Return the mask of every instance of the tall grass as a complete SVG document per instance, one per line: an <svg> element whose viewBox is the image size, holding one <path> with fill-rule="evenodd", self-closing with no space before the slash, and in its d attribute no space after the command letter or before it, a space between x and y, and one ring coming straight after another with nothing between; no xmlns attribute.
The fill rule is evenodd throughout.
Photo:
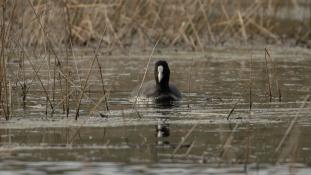
<svg viewBox="0 0 311 175"><path fill-rule="evenodd" d="M6 120L8 120L10 117L10 107L9 102L10 104L9 95L10 97L9 90L9 82L7 78L7 59L5 55L5 49L8 43L9 25L7 25L7 20L4 15L5 15L7 6L6 5L4 2L3 4L1 4L2 13L1 24L1 29L0 40L1 44L0 57L0 94L1 106L3 114L4 115Z"/></svg>
<svg viewBox="0 0 311 175"><path fill-rule="evenodd" d="M136 47L141 47L152 46L157 40L161 38L159 45L168 46L188 46L196 50L201 50L205 48L207 44L221 44L232 41L237 42L246 42L258 38L262 38L270 42L283 42L287 38L293 38L302 43L310 38L311 27L309 24L310 15L309 13L311 2L300 0L266 0L256 1L240 0L236 1L226 0L213 1L209 0L185 0L181 1L145 0L147 1L135 0L128 1L122 0L117 0L113 1L105 0L89 1L77 0L65 1L29 0L30 4L26 1L14 0L6 2L8 10L4 13L4 18L9 19L12 13L12 30L18 37L22 30L24 34L20 39L28 46L41 45L46 44L46 39L53 45L66 44L70 43L83 45L104 38L103 45L114 47L123 48L135 44ZM297 19L291 16L291 14L301 13L306 15L296 15L299 16L304 16ZM104 31L107 25L107 32Z"/></svg>

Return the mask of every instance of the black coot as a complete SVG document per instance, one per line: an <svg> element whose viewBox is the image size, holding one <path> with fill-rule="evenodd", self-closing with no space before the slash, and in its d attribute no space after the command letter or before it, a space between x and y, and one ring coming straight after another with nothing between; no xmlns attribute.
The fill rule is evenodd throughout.
<svg viewBox="0 0 311 175"><path fill-rule="evenodd" d="M168 65L166 61L160 60L155 63L154 73L155 81L149 81L143 84L140 91L139 96L140 97L147 98L151 98L158 102L165 102L176 101L181 99L181 94L179 90L173 85L169 83L170 74L170 70ZM137 91L139 90L139 87L133 91L132 95L135 96L137 95Z"/></svg>

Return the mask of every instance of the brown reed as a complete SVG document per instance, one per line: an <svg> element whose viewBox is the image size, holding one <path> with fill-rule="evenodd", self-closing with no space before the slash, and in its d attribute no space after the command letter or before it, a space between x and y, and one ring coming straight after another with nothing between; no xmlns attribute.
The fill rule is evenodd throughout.
<svg viewBox="0 0 311 175"><path fill-rule="evenodd" d="M287 129L279 143L275 150L275 152L278 152L283 145L286 140L296 124L298 119L299 119L300 110L298 110L295 116L291 121ZM310 97L310 95L306 95L303 100L301 105L300 105L299 109L303 109L306 105L308 100Z"/></svg>
<svg viewBox="0 0 311 175"><path fill-rule="evenodd" d="M228 154L230 151L232 147L232 143L234 138L234 133L236 133L237 128L238 130L239 124L240 123L236 123L230 134L227 138L223 145L222 146L221 153L220 151L220 156L222 159L223 160L226 156L227 158ZM219 163L221 163L220 161Z"/></svg>
<svg viewBox="0 0 311 175"><path fill-rule="evenodd" d="M249 41L254 36L277 42L281 41L282 36L291 36L303 43L310 39L310 30L309 21L305 19L300 19L294 20L290 18L284 22L279 16L284 11L293 10L297 7L306 6L305 3L310 4L310 2L304 2L296 0L291 0L292 3L286 3L282 0L268 1L251 1L243 0L239 3L231 3L227 0L211 1L194 0L172 1L162 1L158 0L150 1L140 1L136 0L130 1L119 0L113 1L102 0L94 1L85 1L81 0L69 1L37 1L33 0L23 1L13 0L6 3L8 9L14 9L14 11L5 11L3 17L14 19L12 23L12 33L20 33L20 25L25 21L23 40L27 46L34 45L45 45L45 49L49 45L67 44L71 40L72 44L81 44L85 45L94 40L100 41L107 25L107 31L105 37L104 44L111 48L118 47L122 49L137 42L140 47L152 46L159 37L163 38L160 43L169 46L177 46L181 45L188 46L195 50L204 50L207 44L220 44L232 38L234 41L241 42ZM33 22L33 19L38 17L44 25L40 27ZM295 29L287 30L285 26L296 26ZM62 32L65 27L68 32ZM297 29L302 30L298 34ZM33 14L34 10L38 14ZM8 15L10 12L12 16Z"/></svg>
<svg viewBox="0 0 311 175"><path fill-rule="evenodd" d="M1 29L0 39L1 45L0 58L1 56L0 64L1 62L0 71L1 71L0 76L0 82L1 86L0 87L0 92L3 88L3 93L1 91L0 95L1 104L4 115L6 120L9 120L10 116L9 99L9 93L7 75L7 59L5 55L5 51L7 43L6 39L7 37L8 31L9 33L8 28L6 24L6 19L4 16L6 11L7 5L6 1L3 1L1 5L2 10Z"/></svg>
<svg viewBox="0 0 311 175"><path fill-rule="evenodd" d="M70 101L69 97L70 97L68 93L69 93L70 90L68 89L70 88L68 78L70 77L69 72L69 52L72 53L73 53L72 48L70 43L72 43L71 37L72 35L72 27L70 21L70 15L67 3L67 1L65 1L63 2L64 6L64 13L65 19L64 19L66 26L67 36L69 41L68 45L67 43L65 48L66 52L66 61L65 66L66 64L65 70L65 74L67 78L65 80L65 97L64 95L65 101L65 106L66 116L68 119L69 115L69 101Z"/></svg>
<svg viewBox="0 0 311 175"><path fill-rule="evenodd" d="M251 55L250 66L250 75L249 90L249 108L251 111L253 103L252 96L252 90L253 80L252 69L253 59Z"/></svg>
<svg viewBox="0 0 311 175"><path fill-rule="evenodd" d="M188 105L187 103L188 108L190 108L191 98L191 78L192 68L194 65L194 59L193 57L190 65L188 69L188 97L189 101L188 99Z"/></svg>
<svg viewBox="0 0 311 175"><path fill-rule="evenodd" d="M239 100L235 102L232 108L228 114L226 118L228 121L230 117L234 111L236 107L239 102Z"/></svg>
<svg viewBox="0 0 311 175"><path fill-rule="evenodd" d="M104 97L105 106L107 111L111 111L109 109L108 99L107 96L107 92L105 87L103 75L102 71L102 67L97 57L96 59L99 70L99 72L101 80L103 93Z"/></svg>
<svg viewBox="0 0 311 175"><path fill-rule="evenodd" d="M156 47L158 44L160 40L157 40L157 41L154 46L148 60L145 70L141 83L138 90L137 91L136 97L134 102L132 108L135 109L136 104L140 94L141 89L143 85L146 75L147 74L150 63L152 57Z"/></svg>
<svg viewBox="0 0 311 175"><path fill-rule="evenodd" d="M272 100L272 91L271 86L270 73L268 63L267 54L270 58L270 55L267 49L265 47L265 58L264 56L265 60L265 65L266 75L268 87L269 99L270 103Z"/></svg>
<svg viewBox="0 0 311 175"><path fill-rule="evenodd" d="M279 79L278 74L277 64L274 62L268 49L266 49L266 51L269 57L269 59L272 65L273 70L273 74L275 86L276 89L278 94L278 99L280 103L282 101L282 97L281 86Z"/></svg>
<svg viewBox="0 0 311 175"><path fill-rule="evenodd" d="M83 86L82 87L79 97L77 101L76 110L75 120L77 120L79 116L79 112L82 98L83 96L88 83L93 66L97 57L97 55L101 46L103 40L101 40L98 46L95 51L95 54L90 64L89 70L85 81Z"/></svg>
<svg viewBox="0 0 311 175"><path fill-rule="evenodd" d="M172 158L174 158L175 154L178 152L189 136L193 133L194 129L198 126L198 122L197 124L196 122L186 134L184 137L182 137L180 141L176 147L173 151L171 157ZM193 146L190 146L191 147L187 150L186 154L187 154L189 153L191 149L189 149ZM192 141L192 144L191 145L194 143Z"/></svg>

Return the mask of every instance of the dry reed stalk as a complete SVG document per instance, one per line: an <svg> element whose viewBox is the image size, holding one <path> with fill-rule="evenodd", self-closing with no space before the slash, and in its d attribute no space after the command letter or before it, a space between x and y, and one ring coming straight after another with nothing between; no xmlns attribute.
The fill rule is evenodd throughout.
<svg viewBox="0 0 311 175"><path fill-rule="evenodd" d="M210 22L208 16L206 12L206 10L203 3L202 4L202 0L198 0L200 11L202 12L204 19L205 22L207 26L208 36L209 34L209 39L213 42L215 42L215 38L213 33L212 28L210 24Z"/></svg>
<svg viewBox="0 0 311 175"><path fill-rule="evenodd" d="M106 91L103 77L102 68L97 57L96 58L99 70L99 72L101 79L102 87L104 95L105 105L107 111L109 112L110 110L109 111L109 106L107 97L106 93L108 92Z"/></svg>
<svg viewBox="0 0 311 175"><path fill-rule="evenodd" d="M250 133L248 129L247 137L247 141L245 154L244 161L244 171L246 174L248 169L247 167L249 163L251 148L251 144Z"/></svg>
<svg viewBox="0 0 311 175"><path fill-rule="evenodd" d="M106 109L109 113L110 110L109 109L108 99L106 93L107 95L107 91L106 90L103 76L102 67L100 63L97 55L96 54L96 59L99 70L99 72L101 80L102 87L104 95L105 105ZM106 31L106 26L104 32L105 33Z"/></svg>
<svg viewBox="0 0 311 175"><path fill-rule="evenodd" d="M165 1L161 1L159 6L158 10L154 12L155 16L154 20L152 24L152 28L156 28L157 23L158 23L163 27L165 26L162 21L161 17L160 16L163 10L165 5Z"/></svg>
<svg viewBox="0 0 311 175"><path fill-rule="evenodd" d="M275 152L278 152L287 138L288 138L288 136L296 124L297 121L299 117L299 115L301 111L302 110L298 110L295 115L295 116L292 120L287 129L278 145L275 150ZM310 96L311 95L306 95L304 98L303 103L300 105L299 109L303 109L305 107Z"/></svg>
<svg viewBox="0 0 311 175"><path fill-rule="evenodd" d="M12 118L13 114L14 116L13 111L13 99L12 101L13 97L12 88L12 84L9 80L8 84L9 86L8 92L9 90L8 94L9 98L8 99L9 109L10 113L9 117Z"/></svg>
<svg viewBox="0 0 311 175"><path fill-rule="evenodd" d="M192 57L191 66L189 66L188 73L188 97L189 99L188 104L188 108L190 108L191 98L191 78L192 68L194 64L194 60Z"/></svg>
<svg viewBox="0 0 311 175"><path fill-rule="evenodd" d="M22 50L21 64L22 68L22 73L23 83L21 85L22 93L22 97L23 109L27 108L26 107L26 103L27 91L26 79L25 70L25 57L24 50Z"/></svg>
<svg viewBox="0 0 311 175"><path fill-rule="evenodd" d="M224 3L221 3L220 6L222 14L225 18L226 21L230 21L231 20L228 14L226 7L225 8Z"/></svg>
<svg viewBox="0 0 311 175"><path fill-rule="evenodd" d="M97 102L91 110L90 109L89 116L91 116L92 112L93 114L95 110L96 111L101 115L103 115L101 113L97 111L98 106L102 103L102 102L107 100L107 94L105 93ZM107 111L109 112L109 108Z"/></svg>
<svg viewBox="0 0 311 175"><path fill-rule="evenodd" d="M265 48L265 55L264 59L265 57L265 62L266 74L268 86L269 100L271 103L272 99L272 91L271 86L270 75L268 63L267 55L270 57L268 50Z"/></svg>
<svg viewBox="0 0 311 175"><path fill-rule="evenodd" d="M234 137L234 133L236 132L239 125L237 122L235 126L232 130L229 136L226 140L222 147L222 150L220 156L223 160L227 155L232 145L232 142Z"/></svg>
<svg viewBox="0 0 311 175"><path fill-rule="evenodd" d="M20 85L22 92L22 105L25 110L26 105L26 101L27 95L29 91L31 85L35 80L37 78L36 76L31 79L29 83L26 83L26 73L25 68L26 70L25 61L25 57L29 55L26 55L25 47L24 49L22 46L21 41L17 41L16 45L21 51L20 61L19 68L19 72L21 68L22 80L20 81L19 79L17 80ZM39 72L41 68L42 64L40 64L37 69L36 71ZM22 83L19 82L23 81L22 82Z"/></svg>
<svg viewBox="0 0 311 175"><path fill-rule="evenodd" d="M74 66L76 73L77 76L79 81L80 85L82 85L81 80L80 74L79 71L77 62L76 57L74 53L73 49L71 50L72 52L72 57L74 62ZM71 41L70 42L71 47L72 49L73 45Z"/></svg>
<svg viewBox="0 0 311 175"><path fill-rule="evenodd" d="M105 100L106 97L104 97L108 94L105 94L105 95L98 100L98 101L90 111L88 115L91 116L94 111L97 111L98 114L101 116L103 116L103 114L96 110L98 109L96 108L100 105L98 104L101 104L103 100ZM83 126L89 119L91 117L89 117L85 119L77 129L68 143L67 141L68 144L70 141L70 145L72 145L75 138L78 134Z"/></svg>
<svg viewBox="0 0 311 175"><path fill-rule="evenodd" d="M194 130L198 125L198 123L194 124L191 128L186 134L184 137L182 137L179 143L175 149L174 150L171 156L171 158L174 158L175 155L179 150L185 142L190 135L191 135Z"/></svg>
<svg viewBox="0 0 311 175"><path fill-rule="evenodd" d="M300 150L298 142L299 142L299 138L300 134L299 132L297 135L298 136L294 138L292 142L293 146L292 146L290 154L291 154L290 157L291 155L290 160L290 170L291 174L295 174L297 170L295 169L296 167L296 163L298 162L297 159L299 158L299 154Z"/></svg>
<svg viewBox="0 0 311 175"><path fill-rule="evenodd" d="M113 26L113 25L108 16L107 10L105 10L105 21L108 28L112 33L114 38L117 42L121 49L122 47L123 49L123 46L121 40L120 40L116 31Z"/></svg>
<svg viewBox="0 0 311 175"><path fill-rule="evenodd" d="M97 107L101 104L103 100L105 100L106 97L104 96L100 98L92 109L91 110L90 109L89 116L93 115L91 114L94 113L95 110L100 116L104 115L102 114L98 111L97 112ZM85 119L77 129L71 138L69 142L66 143L70 143L72 146L74 138L77 136L81 129L84 125L89 119L89 117Z"/></svg>
<svg viewBox="0 0 311 175"><path fill-rule="evenodd" d="M184 155L186 156L184 157L188 157L195 144L195 140L193 141L192 142Z"/></svg>
<svg viewBox="0 0 311 175"><path fill-rule="evenodd" d="M280 38L275 34L270 31L268 31L270 30L258 24L253 20L250 20L250 23L255 27L266 36L267 36L275 40L276 41Z"/></svg>
<svg viewBox="0 0 311 175"><path fill-rule="evenodd" d="M4 84L4 65L3 60L4 62L3 57L3 50L5 49L1 49L1 53L0 51L1 56L0 61L1 65L0 63L0 101L2 110L5 116L6 119L6 114L4 105L3 101L4 103L4 96L2 90L3 92ZM3 34L3 32L0 33ZM4 46L0 47L2 48ZM2 31L2 28L1 29Z"/></svg>
<svg viewBox="0 0 311 175"><path fill-rule="evenodd" d="M217 43L218 41L218 43L221 42L223 42L221 41L225 39L223 38L227 36L226 35L230 32L226 32L230 29L231 31L235 31L234 30L233 28L234 20L232 19L228 19L227 21L223 22L220 24L215 25L211 27L217 27L217 25L219 26L221 25L225 25L225 26L222 30L218 35ZM234 33L232 32L229 34Z"/></svg>
<svg viewBox="0 0 311 175"><path fill-rule="evenodd" d="M247 42L247 38L246 29L243 18L242 17L240 11L237 11L237 14L240 25L241 31L244 41L245 42Z"/></svg>
<svg viewBox="0 0 311 175"><path fill-rule="evenodd" d="M227 13L227 11L224 6L225 5L221 4L221 10L222 14L225 16L225 21L221 21L220 23L216 24L213 25L216 27L216 25L225 25L224 29L222 29L222 30L218 35L219 40L218 42L226 35L228 30L230 29L230 33L234 33L233 25L234 23L234 18L231 19Z"/></svg>
<svg viewBox="0 0 311 175"><path fill-rule="evenodd" d="M48 33L47 33L45 28L41 22L39 14L36 12L35 8L30 0L28 0L28 4L29 3L34 14L36 19L37 19L38 22L40 27L40 30L42 30L44 43L44 47L45 53L47 53L47 49L54 55L57 61L55 65L59 65L58 66L60 70L61 62L56 53L56 52L53 47L52 42L50 38L49 36L48 38Z"/></svg>
<svg viewBox="0 0 311 175"><path fill-rule="evenodd" d="M63 114L65 114L65 106L66 98L65 100L64 96L61 96L64 94L63 90L63 86L61 74L59 73L57 74L58 76L59 87L60 91L59 89L61 97L59 98L62 98L61 102Z"/></svg>
<svg viewBox="0 0 311 175"><path fill-rule="evenodd" d="M61 100L56 103L52 103L55 105L53 106L58 106L62 105L63 111L64 114L65 112L65 104L64 106L66 99L63 95L60 99ZM58 74L59 78L59 88L60 94L63 94L62 85L61 80L62 82L61 76L62 75ZM75 91L76 90L72 89L71 90L68 94L68 96L71 96Z"/></svg>
<svg viewBox="0 0 311 175"><path fill-rule="evenodd" d="M189 38L190 42L191 45L193 50L197 51L198 49L197 48L197 44L195 42L195 38L194 40L193 36L190 35L188 38Z"/></svg>
<svg viewBox="0 0 311 175"><path fill-rule="evenodd" d="M76 84L64 74L64 73L59 70L58 71L59 75L63 78L66 79L67 79L67 80L71 85L71 86L75 88L70 91L68 95L71 96L69 95L73 94L74 90L76 89L76 91L77 89L80 93L84 90L82 88L83 86L83 85L80 81L80 86L82 87L78 87L78 85ZM92 99L85 93L83 93L83 96L87 99L92 101ZM58 103L55 105L58 106L62 104L63 102L64 104L65 99L63 99ZM84 88L86 89L90 86L88 85ZM109 97L109 95L108 97L106 92L107 101ZM60 80L62 79L60 78L59 78Z"/></svg>
<svg viewBox="0 0 311 175"><path fill-rule="evenodd" d="M76 89L71 89L71 90L68 94L70 97L75 91L76 90L77 90L81 92L82 92L82 88L78 88ZM57 103L53 106L59 106L63 104L64 104L65 100L65 98L62 99ZM91 101L92 102L96 104L85 92L83 95L86 99ZM76 86L75 84L70 81L69 82L70 84L74 86ZM85 89L89 88L89 85L87 85L87 87ZM65 78L64 76L63 78Z"/></svg>
<svg viewBox="0 0 311 175"><path fill-rule="evenodd" d="M52 93L52 101L55 102L55 101L56 91L55 93L56 89L56 70L58 65L56 59L56 57L54 57L54 61L53 72L53 78Z"/></svg>
<svg viewBox="0 0 311 175"><path fill-rule="evenodd" d="M66 52L66 62L65 73L68 78L70 77L69 72L69 56L68 49L70 53L73 53L71 45L72 41L72 27L71 23L70 14L67 2L65 1L63 1L65 17L66 30L67 36L69 41L68 45L67 43L65 48ZM65 79L65 106L66 116L68 119L69 115L69 110L70 112L69 105L69 101L70 101L69 97L70 97L68 93L70 91L69 88L70 88L69 84L68 79Z"/></svg>
<svg viewBox="0 0 311 175"><path fill-rule="evenodd" d="M273 60L271 56L271 55L268 50L267 50L269 58L270 58L270 61L273 67L273 74L274 76L276 89L278 93L278 98L280 103L281 102L282 98L281 86L280 86L278 74L277 66L275 62Z"/></svg>
<svg viewBox="0 0 311 175"><path fill-rule="evenodd" d="M113 4L109 5L101 3L96 3L96 2L93 4L82 3L78 4L69 4L68 3L67 8L72 9L76 9L87 8L85 9L92 8L106 8L104 9L108 8L107 9L111 8L115 8L116 4Z"/></svg>
<svg viewBox="0 0 311 175"><path fill-rule="evenodd" d="M101 46L103 39L101 39L99 44L96 50L95 49L95 54L91 62L87 76L84 84L82 88L82 91L80 93L76 107L76 111L75 120L77 120L79 116L79 112L82 98L84 94L85 90L86 89L89 78L94 64L99 50Z"/></svg>
<svg viewBox="0 0 311 175"><path fill-rule="evenodd" d="M279 164L283 162L288 160L289 159L290 159L289 166L291 166L291 164L296 162L297 156L297 151L298 147L300 151L301 148L299 148L300 141L299 140L301 135L301 131L300 128L296 127L294 127L289 136L287 140L288 140L286 145L280 152L275 163L275 164Z"/></svg>
<svg viewBox="0 0 311 175"><path fill-rule="evenodd" d="M150 62L154 52L157 45L160 40L159 38L155 44L149 57L148 62L145 69L144 75L142 79L141 83L137 92L134 103L133 104L132 108L135 109L136 104L139 96L140 94L141 89L143 85L145 78L149 68Z"/></svg>
<svg viewBox="0 0 311 175"><path fill-rule="evenodd" d="M245 28L243 29L246 29L250 23L251 19L256 17L255 14L256 16L255 12L259 9L260 5L260 2L255 1L255 2L242 13L241 12L239 17L239 13L237 17L237 21L240 25L244 27L240 29L242 30L241 31L242 35L244 38L244 40L246 35L246 40L247 38L246 32L245 31L245 35L244 37L243 35L243 30L241 29ZM233 38L236 38L236 35L241 32L234 32L233 34ZM243 25L241 25L241 21L243 22ZM244 21L243 19L245 19L245 23ZM239 10L238 12L240 12Z"/></svg>
<svg viewBox="0 0 311 175"><path fill-rule="evenodd" d="M28 2L31 7L31 10L32 8L34 14L35 14L37 20L40 26L40 30L42 31L43 35L42 34L43 40L45 42L43 42L45 53L47 52L46 38L47 34L43 25L41 22L40 16L39 15L36 11L36 10L31 1L32 0L28 0Z"/></svg>
<svg viewBox="0 0 311 175"><path fill-rule="evenodd" d="M1 73L0 80L1 88L0 90L1 92L3 87L4 91L5 92L1 93L2 100L1 105L2 103L2 108L4 112L5 119L9 121L10 115L9 102L8 98L9 98L8 90L7 71L7 60L5 56L6 44L6 36L7 32L5 15L6 9L6 5L7 1L5 0L4 0L1 5L2 7L2 12L1 31L0 37L1 41L1 52L0 50L1 58Z"/></svg>
<svg viewBox="0 0 311 175"><path fill-rule="evenodd" d="M204 47L203 46L197 30L193 22L193 16L192 19L188 13L186 13L186 16L188 20L193 32L197 42L200 49L200 51L204 51ZM198 50L197 47L194 48L197 50ZM185 9L184 5L183 8ZM196 44L194 45L196 46Z"/></svg>
<svg viewBox="0 0 311 175"><path fill-rule="evenodd" d="M253 59L251 54L250 69L250 75L249 90L249 107L251 111L252 107L252 103L253 105L252 96L252 88L253 80L252 69Z"/></svg>
<svg viewBox="0 0 311 175"><path fill-rule="evenodd" d="M3 77L3 69L2 58L0 58L0 64L1 62L0 67L0 100L1 106L3 106L2 103L2 99L3 101L2 96L2 89L3 85L2 87Z"/></svg>
<svg viewBox="0 0 311 175"><path fill-rule="evenodd" d="M2 33L3 31L4 33L2 35L3 38L0 40L4 39L4 44L3 42L5 48L4 52L6 52L7 48L10 48L11 42L8 42L12 39L10 38L14 35L11 35L12 27L12 21L14 20L13 16L16 9L16 4L13 5L13 7L9 7L7 1L8 0L3 0L2 3L3 3L2 6L3 7L2 10L4 16L5 12L11 10L11 12L8 17L8 19L6 19L3 15L2 19L3 25L2 23L3 29ZM8 7L10 8L7 8Z"/></svg>
<svg viewBox="0 0 311 175"><path fill-rule="evenodd" d="M52 110L52 114L54 112L54 108L53 104L50 99L48 92L41 79L39 73L39 69L36 69L36 68L29 57L26 53L25 51L26 58L29 63L35 74L35 76L38 80L41 86L46 97L47 101L50 106ZM21 47L21 49L25 49L23 48Z"/></svg>
<svg viewBox="0 0 311 175"><path fill-rule="evenodd" d="M186 27L187 29L188 24L187 24L184 22L182 22L181 26L180 26L178 31L179 31L177 36L175 36L175 37L172 41L170 45L171 46L175 45L180 38L182 37L185 42L188 43L189 43L189 39L187 37L185 33Z"/></svg>
<svg viewBox="0 0 311 175"><path fill-rule="evenodd" d="M23 76L23 83L21 86L23 97L23 107L25 107L26 95L28 94L31 84L36 80L34 79L38 79L43 90L47 98L46 98L48 103L50 104L52 110L52 114L54 112L54 108L52 104L53 104L50 99L48 95L48 91L44 86L42 81L38 73L39 73L44 62L38 65L38 68L35 67L29 57L30 57L26 52L24 47L19 43L17 43L18 46L21 50L23 54L22 61L24 78ZM26 58L30 64L35 74L35 75L30 82L31 83L26 84L25 73L25 66L24 64L25 56ZM37 57L36 55L35 57Z"/></svg>
<svg viewBox="0 0 311 175"><path fill-rule="evenodd" d="M238 102L237 100L228 114L226 118L228 121L231 115L234 111L236 107L239 102L239 99Z"/></svg>
<svg viewBox="0 0 311 175"><path fill-rule="evenodd" d="M38 22L41 30L43 34L43 41L45 53L47 53L48 48L50 52L54 55L56 60L54 61L58 60L57 61L55 65L57 65L56 68L57 66L60 70L61 63L52 45L52 43L49 37L48 38L48 34L40 19L40 17L31 1L29 0L28 0L28 4L29 4L32 10L34 15ZM44 90L46 97L47 101L50 105L52 110L52 115L54 112L53 105L46 90L46 89L43 84L37 72L35 72L37 77L38 78L39 78L40 83ZM54 77L54 83L55 81L55 75ZM31 62L29 58L27 59ZM53 95L54 93L54 88L53 90ZM32 67L34 67L33 64ZM53 98L54 100L54 97Z"/></svg>
<svg viewBox="0 0 311 175"><path fill-rule="evenodd" d="M243 18L246 19L247 23L246 21L245 25L246 27L249 23L249 20L253 19L254 18L255 18L256 13L262 3L263 2L258 1L254 1L252 5L251 5L245 9L243 14L242 15Z"/></svg>
<svg viewBox="0 0 311 175"><path fill-rule="evenodd" d="M279 98L279 102L283 101L282 100L282 93L281 86L279 80L280 79L276 79L276 86L279 96L278 96Z"/></svg>
<svg viewBox="0 0 311 175"><path fill-rule="evenodd" d="M49 107L47 97L46 99L45 110L45 114L47 118L48 110L48 105ZM49 92L50 84L50 80L49 82L50 78L49 80L50 77L48 76L47 84L47 88L46 91ZM49 61L50 61L49 57L51 56L48 56L48 63L47 62L48 66L48 74L49 76L50 66L50 62ZM53 117L53 112L51 114Z"/></svg>

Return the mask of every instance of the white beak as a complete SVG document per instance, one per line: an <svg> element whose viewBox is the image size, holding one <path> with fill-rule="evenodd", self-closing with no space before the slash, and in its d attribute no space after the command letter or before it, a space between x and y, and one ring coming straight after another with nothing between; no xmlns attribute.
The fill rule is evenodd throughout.
<svg viewBox="0 0 311 175"><path fill-rule="evenodd" d="M158 80L160 83L163 77L163 66L159 65L161 66L158 66L157 70L158 68Z"/></svg>

